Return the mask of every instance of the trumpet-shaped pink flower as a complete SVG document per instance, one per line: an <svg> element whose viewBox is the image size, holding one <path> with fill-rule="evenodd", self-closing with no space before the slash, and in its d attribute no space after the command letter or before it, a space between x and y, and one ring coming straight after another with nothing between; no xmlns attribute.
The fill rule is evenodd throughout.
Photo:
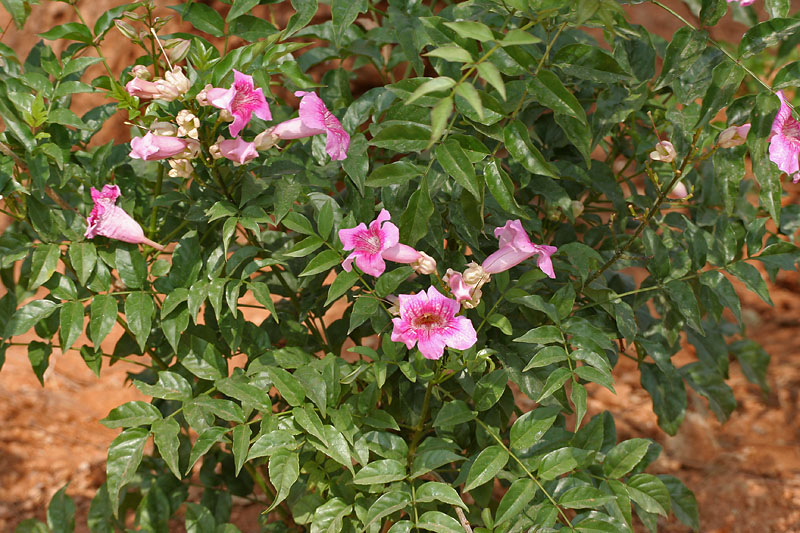
<svg viewBox="0 0 800 533"><path fill-rule="evenodd" d="M105 185L101 191L91 187L91 195L94 202L94 206L87 220L87 229L84 236L90 240L98 235L134 244L143 243L160 250L164 250L162 246L146 238L140 225L122 209L115 205L120 193L119 187L115 185Z"/></svg>
<svg viewBox="0 0 800 533"><path fill-rule="evenodd" d="M271 113L261 88L256 89L253 82L253 78L234 69L234 83L229 89L211 88L206 91L206 96L208 103L215 107L228 111L235 118L229 127L230 134L236 137L249 122L253 113L263 120L271 120Z"/></svg>
<svg viewBox="0 0 800 533"><path fill-rule="evenodd" d="M488 256L481 266L486 273L495 274L506 270L537 254L537 265L549 278L555 278L551 259L551 255L557 251L556 247L545 245L539 245L533 244L521 224L519 219L508 222L502 227L495 229L495 235L499 240L499 250Z"/></svg>
<svg viewBox="0 0 800 533"><path fill-rule="evenodd" d="M399 317L392 319L394 326L391 336L392 341L403 342L409 350L416 344L424 357L428 359L439 359L443 354L445 346L461 350L468 349L476 343L477 337L472 321L463 316L456 316L461 306L457 301L444 296L432 286L426 292L422 291L414 295L399 295Z"/></svg>
<svg viewBox="0 0 800 533"><path fill-rule="evenodd" d="M232 140L223 140L218 143L220 154L224 157L239 164L243 164L257 157L258 153L254 143L245 141L240 136Z"/></svg>
<svg viewBox="0 0 800 533"><path fill-rule="evenodd" d="M161 91L155 82L148 81L138 77L135 77L125 85L125 88L130 95L138 97L141 99L153 99L161 97Z"/></svg>
<svg viewBox="0 0 800 533"><path fill-rule="evenodd" d="M399 243L399 229L390 221L390 214L386 209L382 209L377 218L367 227L363 222L351 229L341 229L338 234L345 250L354 250L345 260L342 265L345 271L351 271L353 260L363 272L376 277L380 276L385 270L385 260L403 263L411 263L419 259L419 252L408 246Z"/></svg>
<svg viewBox="0 0 800 533"><path fill-rule="evenodd" d="M325 133L327 134L326 145L326 150L332 160L345 160L350 142L350 136L342 127L339 121L327 108L324 103L316 94L311 92L297 91L294 96L302 97L299 107L299 117L279 124L272 130L272 134L281 139L297 139Z"/></svg>
<svg viewBox="0 0 800 533"><path fill-rule="evenodd" d="M130 158L141 159L147 161L168 159L183 152L189 146L190 141L185 139L167 136L156 135L149 131L142 137L133 138L130 143L132 149L130 153Z"/></svg>
<svg viewBox="0 0 800 533"><path fill-rule="evenodd" d="M793 177L794 182L800 181L800 167L797 162L800 154L800 123L791 115L791 109L787 104L783 91L778 90L777 94L781 104L772 126L772 135L769 148L769 158L772 162L776 163L780 170Z"/></svg>

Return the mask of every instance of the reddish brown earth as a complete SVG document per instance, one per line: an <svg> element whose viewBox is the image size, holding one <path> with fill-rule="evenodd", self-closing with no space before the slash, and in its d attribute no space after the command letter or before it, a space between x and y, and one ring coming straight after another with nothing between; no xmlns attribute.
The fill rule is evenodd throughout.
<svg viewBox="0 0 800 533"><path fill-rule="evenodd" d="M658 429L649 398L639 384L639 374L632 362L623 358L615 373L617 395L598 387L590 391L590 415L608 409L616 420L620 438L651 437L663 445L665 451L650 471L673 474L683 480L697 495L701 516L701 531L711 533L800 532L800 355L800 299L797 273L782 274L771 290L775 307L769 307L753 295L742 290L743 306L749 335L761 342L772 357L768 378L772 392L766 397L733 366L730 382L740 406L726 424L719 424L699 397L691 396L689 413L678 435L671 438ZM10 348L0 376L0 531L11 531L23 519L33 517L44 519L46 505L53 493L65 484L78 507L78 531L86 531L85 521L91 496L103 481L106 449L118 431L105 428L97 421L125 401L143 398L126 380L126 371L136 371L136 366L120 364L103 369L102 380L91 374L75 350L62 355L56 348L43 387L36 381L23 347ZM36 10L24 33L11 28L1 41L24 53L37 41L33 35L74 19L68 4L51 2ZM667 38L681 25L675 18L650 5L627 6L632 22L643 24ZM115 34L105 45L113 69L118 73L135 55ZM257 531L260 507L237 505L233 519L244 532ZM90 24L101 12L122 2L118 0L88 0L79 3ZM736 42L745 28L729 18L712 32L715 38ZM128 138L121 123L112 123L104 132L105 138ZM664 521L662 530L673 533L689 531L678 523ZM691 17L680 1L669 1L683 16ZM102 102L94 97L80 103L87 109ZM689 361L694 356L689 349L676 357ZM8 16L0 12L0 27L6 27ZM0 232L8 223L0 220Z"/></svg>

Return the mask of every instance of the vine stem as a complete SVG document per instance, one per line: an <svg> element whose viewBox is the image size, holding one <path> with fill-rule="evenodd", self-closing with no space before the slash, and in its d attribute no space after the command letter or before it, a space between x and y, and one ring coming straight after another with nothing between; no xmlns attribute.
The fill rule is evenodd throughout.
<svg viewBox="0 0 800 533"><path fill-rule="evenodd" d="M679 179L683 178L683 173L687 165L693 158L696 152L696 145L703 128L699 128L695 133L688 153L686 157L679 168L675 170L674 175L667 187L661 189L655 203L649 208L642 221L628 241L619 249L615 252L613 256L587 279L584 286L587 286L597 279L609 268L632 246L635 241L649 224L655 214Z"/></svg>

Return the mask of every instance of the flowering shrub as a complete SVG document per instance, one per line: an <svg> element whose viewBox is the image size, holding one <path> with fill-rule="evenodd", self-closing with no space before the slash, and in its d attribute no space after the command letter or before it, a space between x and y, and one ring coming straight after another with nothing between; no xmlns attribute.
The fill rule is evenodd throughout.
<svg viewBox="0 0 800 533"><path fill-rule="evenodd" d="M768 356L745 332L735 281L770 302L764 277L796 266L800 207L782 204L781 172L797 175L800 135L789 92L799 84L796 44L800 19L789 17L789 1L765 0L770 20L759 21L753 8L720 0L693 1L699 26L689 21L668 42L631 23L615 0L475 0L431 7L415 1L331 1L331 18L319 23L317 0L292 0L293 13L285 27L275 27L272 1L236 0L220 11L196 1L170 7L197 32L167 34L151 0L114 7L89 27L73 1L77 19L41 34L44 41L69 40L60 56L41 41L24 60L2 44L0 186L3 212L15 220L0 238L0 278L7 291L0 299L0 356L32 329L40 340L26 343L34 373L42 380L53 350L76 350L98 377L105 366L126 359L143 367L130 381L153 401L119 405L101 422L121 430L108 449L107 479L90 506L89 529L168 531L179 517L190 531L239 531L229 522L233 495L262 504L265 531L632 531L636 519L652 532L669 513L696 530L699 526L695 498L677 478L645 472L661 448L648 438L618 441L613 418L607 411L587 418L587 399L598 386L614 391L613 369L621 357L634 360L663 432L676 434L687 410L687 388L704 397L720 421L737 405L726 380L732 362L764 390ZM144 51L134 66L114 73L98 45L116 30ZM729 10L752 26L735 47L710 40L707 30ZM91 139L113 114L127 112L132 140L99 144ZM70 530L75 508L62 490L52 502L49 528ZM72 95L83 91L113 100L79 116L70 109ZM35 1L2 0L18 27L23 27ZM697 359L681 366L672 359L684 341L694 346ZM384 83L354 93L352 82L361 72ZM92 79L84 73L95 62L107 66L105 75ZM189 484L201 486L200 498L189 498ZM770 85L758 74L777 71Z"/></svg>

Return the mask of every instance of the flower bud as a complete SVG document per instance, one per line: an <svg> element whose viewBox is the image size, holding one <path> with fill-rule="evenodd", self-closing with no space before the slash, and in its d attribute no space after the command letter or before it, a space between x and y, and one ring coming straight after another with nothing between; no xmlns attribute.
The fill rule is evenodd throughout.
<svg viewBox="0 0 800 533"><path fill-rule="evenodd" d="M165 73L165 80L176 88L180 95L182 95L189 91L191 84L190 80L182 73L182 67L176 65L172 70Z"/></svg>
<svg viewBox="0 0 800 533"><path fill-rule="evenodd" d="M225 122L233 122L235 119L234 115L229 111L226 109L221 109L219 115L221 120Z"/></svg>
<svg viewBox="0 0 800 533"><path fill-rule="evenodd" d="M481 265L471 261L467 266L468 267L464 272L462 278L466 284L479 287L482 285L489 279L489 274L485 273Z"/></svg>
<svg viewBox="0 0 800 533"><path fill-rule="evenodd" d="M661 141L655 145L655 150L650 153L649 156L652 160L669 163L673 161L677 155L676 151L672 143L668 141Z"/></svg>
<svg viewBox="0 0 800 533"><path fill-rule="evenodd" d="M193 172L193 168L189 160L185 159L171 159L168 161L171 169L167 174L171 177L190 178Z"/></svg>
<svg viewBox="0 0 800 533"><path fill-rule="evenodd" d="M391 306L387 310L391 315L396 316L400 316L399 305L399 297L396 295L387 295L386 300L390 302Z"/></svg>
<svg viewBox="0 0 800 533"><path fill-rule="evenodd" d="M263 131L256 136L254 140L254 143L257 150L266 150L274 146L279 138L273 132L274 128L270 128Z"/></svg>
<svg viewBox="0 0 800 533"><path fill-rule="evenodd" d="M219 136L216 143L212 144L209 148L209 153L213 159L217 160L223 157L220 148L219 143L225 140L223 136Z"/></svg>
<svg viewBox="0 0 800 533"><path fill-rule="evenodd" d="M158 94L155 98L161 99L167 101L172 101L176 99L180 96L180 92L176 86L164 79L159 79L154 82Z"/></svg>
<svg viewBox="0 0 800 533"><path fill-rule="evenodd" d="M419 252L420 256L416 261L410 264L416 273L424 275L428 275L433 274L436 270L436 261L430 256L423 252Z"/></svg>
<svg viewBox="0 0 800 533"><path fill-rule="evenodd" d="M186 149L182 153L177 156L178 158L189 159L193 159L199 156L201 151L201 147L198 141L193 139L189 139Z"/></svg>
<svg viewBox="0 0 800 533"><path fill-rule="evenodd" d="M678 182L671 191L667 195L669 198L680 199L686 198L688 196L688 192L686 187L683 182Z"/></svg>
<svg viewBox="0 0 800 533"><path fill-rule="evenodd" d="M718 146L721 148L730 148L744 144L751 125L749 122L741 126L732 126L724 130L720 135L718 139Z"/></svg>
<svg viewBox="0 0 800 533"><path fill-rule="evenodd" d="M196 99L199 105L206 106L210 105L208 101L208 91L214 87L210 84L208 84L196 95Z"/></svg>
<svg viewBox="0 0 800 533"><path fill-rule="evenodd" d="M199 134L198 130L200 123L198 118L188 110L185 109L178 112L176 120L179 126L177 132L179 136L189 137L194 139L198 139Z"/></svg>
<svg viewBox="0 0 800 533"><path fill-rule="evenodd" d="M134 42L138 42L137 32L134 27L130 24L122 20L118 19L113 21L115 25L122 35Z"/></svg>
<svg viewBox="0 0 800 533"><path fill-rule="evenodd" d="M478 306L481 300L482 295L482 291L478 288L477 288L472 291L472 295L471 299L463 302L462 303L463 306L468 309L472 309Z"/></svg>
<svg viewBox="0 0 800 533"><path fill-rule="evenodd" d="M149 70L143 65L137 64L132 67L131 72L134 77L145 80L149 80L151 76Z"/></svg>
<svg viewBox="0 0 800 533"><path fill-rule="evenodd" d="M165 47L168 51L168 56L173 63L179 62L186 58L190 49L191 41L184 39L170 39Z"/></svg>
<svg viewBox="0 0 800 533"><path fill-rule="evenodd" d="M156 121L151 124L150 129L155 135L164 136L176 136L178 132L178 128L173 124L169 122L161 121Z"/></svg>

